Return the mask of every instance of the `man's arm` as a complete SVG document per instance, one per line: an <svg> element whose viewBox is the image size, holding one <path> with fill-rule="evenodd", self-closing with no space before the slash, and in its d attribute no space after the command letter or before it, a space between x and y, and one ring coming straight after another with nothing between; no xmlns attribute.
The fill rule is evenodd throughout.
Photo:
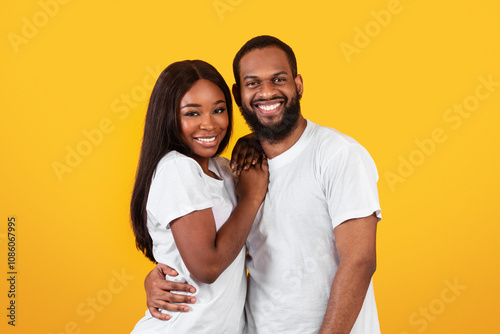
<svg viewBox="0 0 500 334"><path fill-rule="evenodd" d="M349 334L358 316L362 306L373 274L376 268L376 230L378 219L374 214L367 217L348 220L337 226L334 230L335 240L340 259L340 264L332 285L331 292L324 320L319 334Z"/></svg>
<svg viewBox="0 0 500 334"><path fill-rule="evenodd" d="M193 304L196 302L195 296L175 294L170 291L183 291L191 293L196 292L195 288L188 284L172 282L165 279L165 274L173 277L178 275L177 271L164 264L159 264L145 277L144 285L147 297L147 305L152 316L160 320L170 320L170 315L161 313L158 309L162 309L170 311L183 312L188 312L191 308L186 305L180 305L180 303Z"/></svg>

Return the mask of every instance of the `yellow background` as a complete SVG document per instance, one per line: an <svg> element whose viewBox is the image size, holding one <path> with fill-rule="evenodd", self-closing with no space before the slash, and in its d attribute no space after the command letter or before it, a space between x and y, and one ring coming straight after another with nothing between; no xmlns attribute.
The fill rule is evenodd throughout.
<svg viewBox="0 0 500 334"><path fill-rule="evenodd" d="M380 173L379 189L384 218L378 230L378 266L374 280L382 332L399 334L422 333L498 333L499 223L498 219L499 181L500 35L500 6L498 1L373 0L358 2L237 0L161 1L32 1L6 2L0 14L1 83L0 90L0 197L1 241L0 330L4 333L128 333L146 309L142 278L154 266L136 250L129 223L128 206L137 162L148 95L159 71L175 60L200 58L217 66L230 85L234 82L231 67L233 55L246 40L260 34L272 34L293 46L306 87L302 104L305 117L351 135L367 148L376 162ZM13 215L17 220L17 315L15 328L7 325L7 219ZM235 138L248 131L237 110ZM455 105L467 105L468 111L461 116L452 110ZM69 158L71 150L80 150L80 158ZM54 166L67 168L56 174ZM86 138L93 133L93 144ZM484 80L494 82L486 88Z"/></svg>

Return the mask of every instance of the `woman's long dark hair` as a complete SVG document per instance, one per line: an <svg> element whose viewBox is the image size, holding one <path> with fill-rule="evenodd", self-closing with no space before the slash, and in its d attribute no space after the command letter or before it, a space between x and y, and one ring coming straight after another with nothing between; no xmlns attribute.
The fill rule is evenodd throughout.
<svg viewBox="0 0 500 334"><path fill-rule="evenodd" d="M133 230L136 240L136 247L144 253L146 257L155 262L152 250L152 240L147 227L147 215L146 206L153 175L157 165L164 155L173 150L189 156L191 151L181 137L177 113L181 99L190 88L200 79L206 79L217 85L222 91L225 97L229 122L226 134L220 144L216 155L220 154L227 146L232 130L232 101L229 88L221 75L212 65L200 60L186 60L171 64L161 73L152 91L147 111L142 145L135 183L132 195L130 211Z"/></svg>

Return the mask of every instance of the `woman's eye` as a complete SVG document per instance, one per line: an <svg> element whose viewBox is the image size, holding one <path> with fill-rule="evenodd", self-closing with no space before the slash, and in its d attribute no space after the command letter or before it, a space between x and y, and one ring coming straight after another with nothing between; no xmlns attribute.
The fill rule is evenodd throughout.
<svg viewBox="0 0 500 334"><path fill-rule="evenodd" d="M227 109L223 108L218 108L214 110L214 113L218 114L221 113L222 113Z"/></svg>
<svg viewBox="0 0 500 334"><path fill-rule="evenodd" d="M183 115L190 117L199 115L198 114L198 113L194 111L189 111L191 112L187 112Z"/></svg>

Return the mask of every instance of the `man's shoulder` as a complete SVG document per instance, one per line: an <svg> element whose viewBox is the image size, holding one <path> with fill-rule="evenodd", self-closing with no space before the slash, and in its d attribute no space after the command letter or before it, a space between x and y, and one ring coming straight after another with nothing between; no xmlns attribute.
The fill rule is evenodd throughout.
<svg viewBox="0 0 500 334"><path fill-rule="evenodd" d="M311 134L311 140L314 148L320 151L327 150L331 154L338 152L345 149L349 150L355 147L359 147L361 146L356 140L349 136L331 127L320 125L307 120L312 129Z"/></svg>

